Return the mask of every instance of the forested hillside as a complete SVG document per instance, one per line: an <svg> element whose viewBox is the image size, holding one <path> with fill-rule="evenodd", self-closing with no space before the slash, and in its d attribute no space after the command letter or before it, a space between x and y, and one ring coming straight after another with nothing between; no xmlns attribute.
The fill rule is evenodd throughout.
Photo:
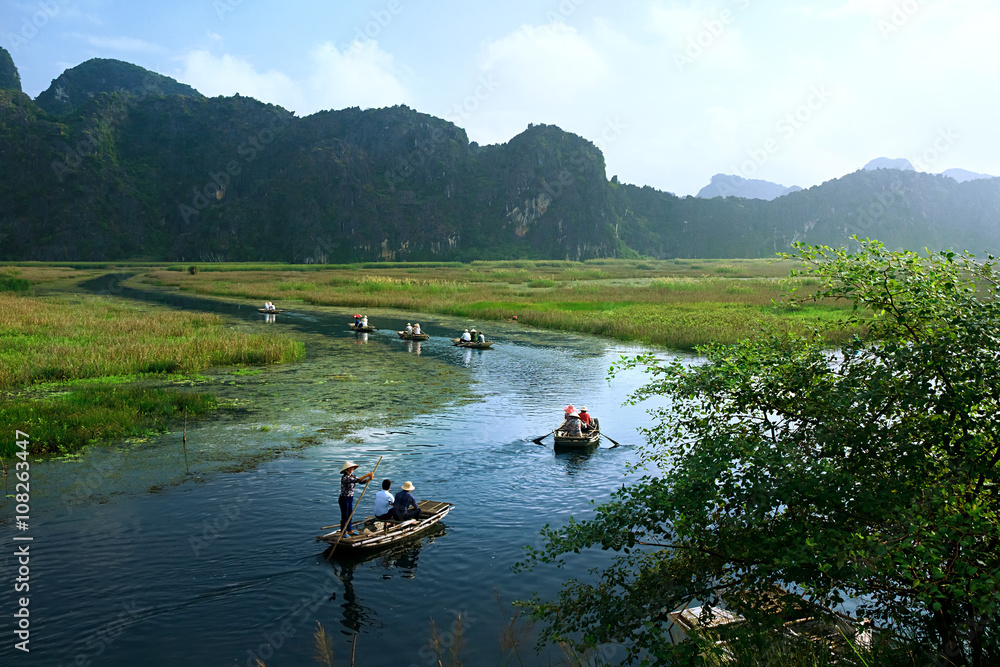
<svg viewBox="0 0 1000 667"><path fill-rule="evenodd" d="M455 124L404 107L324 111L301 119L283 109L241 96L208 98L176 81L120 61L93 60L65 72L35 102L21 92L15 66L5 51L0 56L0 254L3 260L91 260L124 259L326 262L390 260L542 258L577 259L647 255L658 257L763 257L785 249L795 240L841 245L853 234L880 238L890 247L966 248L974 252L1000 250L1000 178L965 182L911 171L863 171L770 201L735 198L700 199L609 181L602 153L593 143L553 126L534 125L502 145L478 146Z"/></svg>

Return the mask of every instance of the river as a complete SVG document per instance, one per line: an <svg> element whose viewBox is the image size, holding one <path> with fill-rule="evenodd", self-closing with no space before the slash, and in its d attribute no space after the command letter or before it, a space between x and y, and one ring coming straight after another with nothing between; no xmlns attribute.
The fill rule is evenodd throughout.
<svg viewBox="0 0 1000 667"><path fill-rule="evenodd" d="M566 570L544 568L515 574L511 569L545 524L564 525L571 516L581 518L628 480L625 466L637 458L638 427L651 425L646 410L658 405L626 406L622 401L647 378L634 370L606 380L612 362L643 350L588 336L538 331L511 324L489 324L495 350L477 351L452 347L447 338L476 322L434 316L368 311L379 332L362 338L346 330L348 310L312 307L291 308L270 321L246 305L173 293L123 289L115 297L158 301L169 306L218 312L233 325L249 331L281 330L307 342L306 361L237 373L221 368L189 381L230 401L231 409L218 418L188 424L186 446L178 432L91 451L75 462L37 462L32 466L31 654L14 651L10 635L0 648L1 664L52 665L255 665L258 658L269 666L315 664L313 632L320 622L333 640L336 664L348 665L356 631L356 665L437 665L430 621L445 648L460 634L463 665L499 664L501 635L514 600L554 597L563 580L609 560L601 551L575 556ZM326 558L315 536L338 519L339 468L347 458L369 471L382 456L375 482L391 477L394 491L407 479L416 485L415 497L455 503L442 531L366 560ZM558 425L564 404L587 405L619 447L574 454L554 453L549 436L541 447L530 440ZM510 664L539 665L562 664L559 648L534 649L535 633L530 628ZM432 338L418 345L399 340L394 331L417 318ZM5 548L3 582L14 580L17 562ZM622 660L623 650L608 647L601 656L609 665ZM15 533L9 522L0 527L0 540L9 546ZM358 512L369 513L377 486L373 483ZM13 597L3 595L4 617Z"/></svg>

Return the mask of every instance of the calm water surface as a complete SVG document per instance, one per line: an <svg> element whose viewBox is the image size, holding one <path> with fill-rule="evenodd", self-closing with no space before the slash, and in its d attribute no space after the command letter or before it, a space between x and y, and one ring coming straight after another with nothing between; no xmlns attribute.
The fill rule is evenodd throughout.
<svg viewBox="0 0 1000 667"><path fill-rule="evenodd" d="M215 375L214 392L225 386L235 395L252 395L251 409L213 422L190 425L187 471L174 433L139 446L89 454L90 462L41 464L33 468L32 486L43 498L33 511L31 530L31 654L14 651L9 640L0 645L0 665L255 665L258 657L269 666L314 664L313 632L319 621L333 638L337 664L349 664L352 637L358 632L356 665L434 665L437 659L430 643L432 618L445 645L451 643L458 616L463 618L463 660L466 665L498 664L500 632L513 600L555 596L561 580L608 561L603 552L581 554L567 571L547 569L515 574L510 569L543 526L589 515L592 499L602 500L626 482L625 465L636 457L637 427L650 424L647 408L621 405L626 395L646 378L633 371L607 383L607 369L621 355L639 352L595 338L492 325L497 349L479 352L452 347L446 338L471 323L425 316L420 321L433 338L419 345L398 340L393 331L407 322L397 314L368 312L375 325L387 328L362 340L344 329L346 310L312 308L266 322L249 308L176 296L172 303L218 311L250 330L273 327L305 339L309 358L300 364L269 368L240 384ZM391 477L394 489L412 479L417 497L453 502L455 507L437 534L366 560L327 558L313 537L338 520L339 467L349 457L367 471L383 456L375 481ZM564 404L587 405L621 446L582 454L560 454L530 441L558 424ZM244 472L225 472L227 463L250 448L286 452ZM63 492L81 479L103 459L103 471L87 488L95 501L66 505ZM536 654L531 632L512 664L561 664L558 649ZM8 555L2 560L4 581L13 581L16 563ZM376 487L373 483L358 512L370 513ZM0 537L8 546L15 531L4 524ZM2 598L4 617L13 603L9 593ZM113 486L127 492L100 495ZM604 654L612 664L623 655Z"/></svg>

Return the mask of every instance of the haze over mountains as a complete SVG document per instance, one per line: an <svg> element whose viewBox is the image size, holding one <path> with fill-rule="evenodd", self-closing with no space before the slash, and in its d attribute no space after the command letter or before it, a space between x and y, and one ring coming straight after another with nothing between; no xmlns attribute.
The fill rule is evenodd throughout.
<svg viewBox="0 0 1000 667"><path fill-rule="evenodd" d="M592 142L550 125L534 125L502 145L478 146L456 124L403 107L325 111L301 119L283 109L241 96L207 98L186 85L121 61L94 59L63 73L34 101L22 93L15 65L0 48L0 258L7 260L104 260L123 259L327 262L528 258L581 259L608 257L768 257L797 241L844 246L852 234L880 239L891 247L1000 251L1000 178L965 180L901 169L862 170L805 190L752 181L713 178L716 198L682 197L608 178L602 153ZM770 201L755 196L777 188L786 192Z"/></svg>
<svg viewBox="0 0 1000 667"><path fill-rule="evenodd" d="M788 187L767 181L755 179L749 180L736 175L716 174L711 178L711 183L700 190L696 196L704 198L733 196L754 199L772 200L790 193L803 189L797 186ZM894 159L881 157L872 160L862 168L866 171L873 171L879 169L890 169L906 171L917 171L908 159L902 158ZM960 183L972 180L996 178L990 175L978 173L958 168L952 168L939 173Z"/></svg>

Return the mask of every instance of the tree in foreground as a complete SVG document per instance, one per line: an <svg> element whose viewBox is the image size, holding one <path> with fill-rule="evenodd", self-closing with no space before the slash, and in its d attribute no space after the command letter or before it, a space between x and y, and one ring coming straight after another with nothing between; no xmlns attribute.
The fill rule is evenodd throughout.
<svg viewBox="0 0 1000 667"><path fill-rule="evenodd" d="M680 659L668 636L668 613L689 604L716 605L723 599L749 613L777 587L829 608L849 599L857 606L851 614L891 633L893 647L908 646L940 665L1000 665L1000 446L1000 303L995 296L999 274L995 258L979 261L969 254L889 252L878 242L865 240L856 254L824 247L800 246L792 258L804 261L821 286L812 298L846 299L854 302L853 314L835 326L850 326L856 334L840 351L825 349L822 337L763 337L733 346L713 346L701 350L706 363L660 362L650 355L622 360L617 367L645 366L652 380L629 398L634 403L658 394L669 398L669 407L651 411L655 419L635 467L647 474L597 508L595 518L544 531L545 547L529 550L524 567L556 562L583 548L599 547L616 553L596 585L570 579L555 601L532 601L533 614L545 623L546 639L583 645L618 643L628 647L630 663L659 664Z"/></svg>

